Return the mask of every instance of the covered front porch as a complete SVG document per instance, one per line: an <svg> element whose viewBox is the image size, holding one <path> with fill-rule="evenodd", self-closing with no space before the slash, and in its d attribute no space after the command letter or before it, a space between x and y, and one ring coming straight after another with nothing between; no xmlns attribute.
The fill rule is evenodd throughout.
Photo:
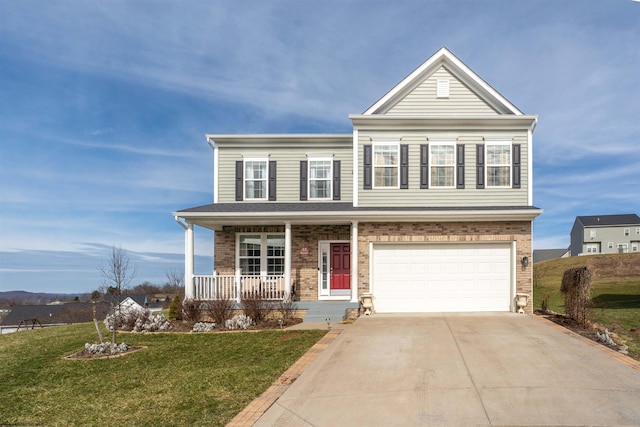
<svg viewBox="0 0 640 427"><path fill-rule="evenodd" d="M263 212L265 207L245 204L243 213L233 212L177 212L176 221L185 229L185 299L214 300L227 299L239 302L244 298L259 297L266 300L325 301L341 301L358 303L358 268L357 251L352 243L358 241L358 221L344 218L320 218L319 211L310 216L308 212L290 213L276 218ZM194 274L194 227L197 225L214 231L214 271L210 274ZM225 210L223 206L211 205L207 209L218 209Z"/></svg>

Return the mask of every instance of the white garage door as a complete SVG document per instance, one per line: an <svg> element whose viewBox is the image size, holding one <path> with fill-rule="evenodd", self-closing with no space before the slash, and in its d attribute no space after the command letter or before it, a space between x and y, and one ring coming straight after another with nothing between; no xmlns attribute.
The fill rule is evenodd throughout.
<svg viewBox="0 0 640 427"><path fill-rule="evenodd" d="M496 311L510 311L510 284L511 271L510 262L510 244L381 244L373 246L373 279L374 309L378 312L446 312Z"/></svg>

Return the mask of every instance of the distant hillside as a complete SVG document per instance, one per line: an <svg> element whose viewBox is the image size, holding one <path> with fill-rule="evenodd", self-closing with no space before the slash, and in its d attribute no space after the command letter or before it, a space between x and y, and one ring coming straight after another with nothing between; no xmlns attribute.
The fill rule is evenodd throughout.
<svg viewBox="0 0 640 427"><path fill-rule="evenodd" d="M572 267L585 266L591 271L593 284L620 283L638 283L640 286L640 253L632 253L630 254L617 254L593 255L563 258L544 261L534 264L534 269L535 281L538 285L545 286L555 284L559 287L565 270Z"/></svg>
<svg viewBox="0 0 640 427"><path fill-rule="evenodd" d="M0 291L0 308L9 303L16 304L45 304L49 302L58 300L65 301L70 301L77 297L80 299L87 298L91 294L81 293L72 294L56 293L36 293L24 291Z"/></svg>

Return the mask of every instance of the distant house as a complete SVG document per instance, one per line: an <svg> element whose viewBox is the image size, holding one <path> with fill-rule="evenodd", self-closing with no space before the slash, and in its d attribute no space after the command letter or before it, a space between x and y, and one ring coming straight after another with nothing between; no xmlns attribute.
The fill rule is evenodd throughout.
<svg viewBox="0 0 640 427"><path fill-rule="evenodd" d="M161 311L163 307L162 303L154 302L145 295L130 295L125 297L120 304L122 308L147 308L152 312Z"/></svg>
<svg viewBox="0 0 640 427"><path fill-rule="evenodd" d="M617 253L640 252L640 217L636 214L621 214L623 215L578 216L575 220L570 236L570 256L596 254L612 254Z"/></svg>
<svg viewBox="0 0 640 427"><path fill-rule="evenodd" d="M560 249L549 249L533 250L533 263L555 259L564 258L569 256L569 249L565 248Z"/></svg>

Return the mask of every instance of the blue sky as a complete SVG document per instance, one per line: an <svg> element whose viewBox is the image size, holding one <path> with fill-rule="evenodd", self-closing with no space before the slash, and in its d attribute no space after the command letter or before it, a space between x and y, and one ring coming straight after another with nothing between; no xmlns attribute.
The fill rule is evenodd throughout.
<svg viewBox="0 0 640 427"><path fill-rule="evenodd" d="M280 133L351 132L349 115L366 109L443 45L525 113L540 115L534 138L534 204L545 211L534 223L534 248L566 247L575 215L640 213L640 3L629 0L588 1L304 1L29 1L0 0L0 279L0 291L89 292L103 284L97 269L113 244L127 249L139 272L133 282L162 283L168 270L183 270L184 234L170 212L212 202L212 153L204 133ZM212 270L212 232L196 229L196 273L207 274Z"/></svg>

